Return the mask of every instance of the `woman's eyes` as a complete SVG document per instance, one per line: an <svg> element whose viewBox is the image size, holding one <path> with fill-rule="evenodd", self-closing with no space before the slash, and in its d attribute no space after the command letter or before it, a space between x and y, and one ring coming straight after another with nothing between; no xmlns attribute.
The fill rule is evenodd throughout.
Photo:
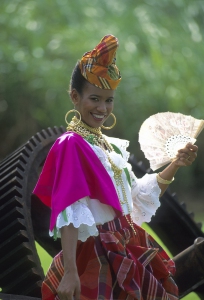
<svg viewBox="0 0 204 300"><path fill-rule="evenodd" d="M107 99L106 102L113 102L113 98L109 98L111 99Z"/></svg>
<svg viewBox="0 0 204 300"><path fill-rule="evenodd" d="M92 97L91 100L96 102L99 101L99 98L96 97ZM109 103L112 102L113 102L113 98L110 98L105 101Z"/></svg>

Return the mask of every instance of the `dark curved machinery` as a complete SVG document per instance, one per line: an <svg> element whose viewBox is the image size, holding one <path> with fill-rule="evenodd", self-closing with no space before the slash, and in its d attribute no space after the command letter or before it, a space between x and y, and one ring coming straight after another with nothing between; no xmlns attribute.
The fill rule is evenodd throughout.
<svg viewBox="0 0 204 300"><path fill-rule="evenodd" d="M40 297L40 287L44 275L35 245L35 240L41 239L41 229L49 224L49 211L45 206L42 211L43 218L41 214L41 209L37 212L37 206L34 205L33 214L34 212L34 220L32 220L31 213L31 194L39 175L40 169L52 144L57 137L64 132L64 128L56 128L44 130L34 136L26 143L1 162L0 167L0 179L1 183L0 190L0 240L1 244L0 249L0 287L3 294L13 294ZM41 223L39 231L35 231L35 225L37 221ZM53 249L57 248L57 243L54 243ZM58 250L48 252L52 255ZM45 241L42 239L42 246ZM44 220L48 222L44 225ZM41 218L39 221L39 215Z"/></svg>
<svg viewBox="0 0 204 300"><path fill-rule="evenodd" d="M55 127L43 130L35 135L26 143L6 158L0 164L0 271L0 299L7 300L23 299L27 300L40 298L40 288L44 275L35 245L35 240L53 257L60 249L60 241L55 242L48 235L50 211L36 196L30 196L35 185L48 152L55 140L59 136L65 131L64 127ZM175 257L175 262L179 269L178 275L175 279L179 286L181 297L194 290L202 300L204 298L204 241L203 243L204 234L201 230L201 226L195 223L191 214L188 213L184 205L179 203L176 196L167 191L161 199L162 204L153 218L149 225L161 239ZM142 163L138 163L132 155L129 160L137 177L141 177L147 172ZM184 284L181 278L191 270L196 268L193 266L197 266L194 275L195 280L186 280ZM190 263L184 264L185 258L189 261L190 256ZM199 237L199 242L194 242Z"/></svg>

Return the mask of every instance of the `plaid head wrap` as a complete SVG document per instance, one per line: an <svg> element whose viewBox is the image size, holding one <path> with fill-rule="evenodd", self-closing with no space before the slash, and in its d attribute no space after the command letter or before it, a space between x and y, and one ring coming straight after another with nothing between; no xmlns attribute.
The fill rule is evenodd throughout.
<svg viewBox="0 0 204 300"><path fill-rule="evenodd" d="M119 45L117 38L112 35L106 35L95 48L91 51L87 52L83 55L79 65L82 74L86 79L88 81L92 84L102 89L110 89L115 90L121 79L120 72L117 67L115 63L116 59L116 51Z"/></svg>

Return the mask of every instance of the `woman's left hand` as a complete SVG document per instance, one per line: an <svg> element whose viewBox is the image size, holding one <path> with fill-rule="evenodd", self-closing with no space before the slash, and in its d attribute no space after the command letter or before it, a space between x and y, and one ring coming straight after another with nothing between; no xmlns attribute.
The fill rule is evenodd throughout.
<svg viewBox="0 0 204 300"><path fill-rule="evenodd" d="M198 147L197 146L190 143L188 143L184 148L179 150L176 157L173 160L163 171L159 173L159 176L163 179L171 182L172 178L174 177L178 169L183 166L190 166L195 160L197 156ZM161 192L160 196L162 196L168 186L168 184L164 184L158 181L159 186L161 190Z"/></svg>
<svg viewBox="0 0 204 300"><path fill-rule="evenodd" d="M184 148L179 150L176 157L173 161L172 163L179 167L184 166L190 166L195 160L197 156L198 147L197 146L190 143L188 143Z"/></svg>

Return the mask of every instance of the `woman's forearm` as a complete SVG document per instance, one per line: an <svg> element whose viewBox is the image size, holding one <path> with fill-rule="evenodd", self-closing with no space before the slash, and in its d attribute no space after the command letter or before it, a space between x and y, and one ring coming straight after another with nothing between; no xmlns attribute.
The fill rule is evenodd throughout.
<svg viewBox="0 0 204 300"><path fill-rule="evenodd" d="M160 177L165 180L170 181L172 180L179 168L180 167L175 165L175 164L172 163L166 167L163 171L159 173ZM160 196L162 196L166 190L169 185L167 184L165 184L158 182L158 184L161 190Z"/></svg>
<svg viewBox="0 0 204 300"><path fill-rule="evenodd" d="M66 273L71 271L75 271L77 270L76 263L76 252L78 236L78 228L75 228L72 223L67 226L65 226L61 228L61 241L63 253L64 263L64 272Z"/></svg>
<svg viewBox="0 0 204 300"><path fill-rule="evenodd" d="M171 181L180 167L185 166L189 166L193 163L197 156L198 147L195 145L190 144L192 143L188 143L184 148L179 150L177 154L175 159L172 161L170 165L169 165L159 174L162 179L169 181ZM164 184L160 182L158 182L161 192L160 196L162 196L168 186L168 184Z"/></svg>
<svg viewBox="0 0 204 300"><path fill-rule="evenodd" d="M64 265L64 274L60 283L57 290L57 293L60 299L74 299L79 300L80 298L80 280L78 274L76 263L76 254L78 235L78 228L75 228L72 223L70 225L62 227L61 230L61 241L63 253Z"/></svg>

